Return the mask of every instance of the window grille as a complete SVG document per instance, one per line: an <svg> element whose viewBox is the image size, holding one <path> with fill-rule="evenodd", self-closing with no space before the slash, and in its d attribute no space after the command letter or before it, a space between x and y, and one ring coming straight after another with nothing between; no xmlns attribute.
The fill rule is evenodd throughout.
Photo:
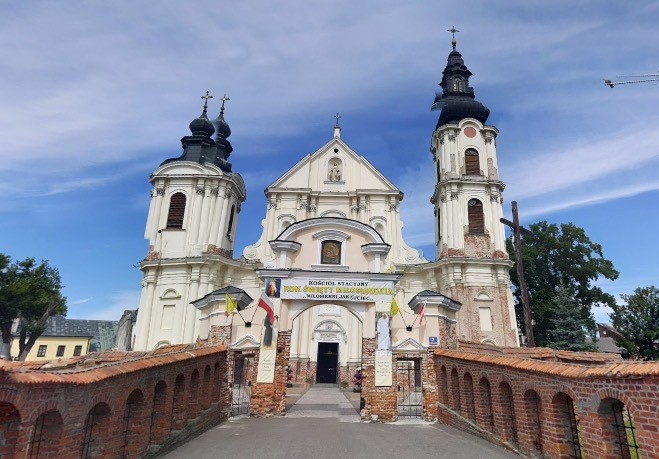
<svg viewBox="0 0 659 459"><path fill-rule="evenodd" d="M38 458L41 447L41 445L44 440L43 430L44 426L45 415L42 415L37 418L33 432L30 444L30 450L29 459Z"/></svg>
<svg viewBox="0 0 659 459"><path fill-rule="evenodd" d="M170 201L170 205L168 215L166 228L171 229L182 229L185 212L186 202L186 197L184 193L179 192L172 195Z"/></svg>
<svg viewBox="0 0 659 459"><path fill-rule="evenodd" d="M484 234L485 230L484 219L483 206L481 202L477 199L472 199L468 201L468 213L469 229L469 233L474 234Z"/></svg>
<svg viewBox="0 0 659 459"><path fill-rule="evenodd" d="M97 422L97 418L96 413L97 409L95 406L90 412L87 417L84 429L84 433L83 437L81 459L88 459L92 457L92 451L91 447L94 440L93 433L94 427Z"/></svg>
<svg viewBox="0 0 659 459"><path fill-rule="evenodd" d="M564 426L566 430L568 444L570 445L571 449L569 457L575 459L582 459L581 445L579 435L579 425L574 411L573 400L569 397L565 396L565 407L566 411L562 411L567 422Z"/></svg>
<svg viewBox="0 0 659 459"><path fill-rule="evenodd" d="M635 432L635 427L629 409L617 400L611 403L614 420L613 428L615 427L617 435L617 441L615 442L619 447L621 455L620 457L624 459L633 459L640 458L639 446L636 439Z"/></svg>
<svg viewBox="0 0 659 459"><path fill-rule="evenodd" d="M480 165L479 160L479 155L477 151L473 149L468 149L465 153L465 175L481 175Z"/></svg>
<svg viewBox="0 0 659 459"><path fill-rule="evenodd" d="M121 458L126 459L128 456L127 452L127 448L129 443L130 425L131 418L134 405L136 404L134 400L131 395L126 403L126 407L124 412L123 421L123 438L122 453Z"/></svg>

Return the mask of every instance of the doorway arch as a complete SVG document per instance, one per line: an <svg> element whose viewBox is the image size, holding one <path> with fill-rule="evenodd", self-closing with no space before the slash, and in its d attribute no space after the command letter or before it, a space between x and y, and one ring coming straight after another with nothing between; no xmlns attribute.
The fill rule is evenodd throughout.
<svg viewBox="0 0 659 459"><path fill-rule="evenodd" d="M363 328L366 310L365 304L347 305L341 302L313 301L300 300L291 302L290 307L291 344L290 351L290 363L293 383L336 383L346 387L353 384L353 376L361 366Z"/></svg>

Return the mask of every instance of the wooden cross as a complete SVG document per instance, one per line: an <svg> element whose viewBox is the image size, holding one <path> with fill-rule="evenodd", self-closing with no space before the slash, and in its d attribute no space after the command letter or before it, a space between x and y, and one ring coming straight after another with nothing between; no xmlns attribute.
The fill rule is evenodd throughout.
<svg viewBox="0 0 659 459"><path fill-rule="evenodd" d="M333 116L336 118L336 126L339 126L339 120L341 117L338 112Z"/></svg>
<svg viewBox="0 0 659 459"><path fill-rule="evenodd" d="M448 29L447 31L452 33L452 44L454 51L456 47L455 33L460 32L459 30L455 29L454 25L453 27L452 25L452 29Z"/></svg>
<svg viewBox="0 0 659 459"><path fill-rule="evenodd" d="M535 347L535 343L533 329L532 315L528 290L524 275L521 246L521 238L522 234L528 235L533 234L527 229L522 227L519 223L518 210L516 201L512 201L512 206L513 222L504 218L500 218L500 222L510 227L513 231L513 240L516 256L516 266L519 282L527 338L526 347Z"/></svg>
<svg viewBox="0 0 659 459"><path fill-rule="evenodd" d="M206 112L208 107L208 100L214 97L211 95L209 95L209 91L206 91L206 94L200 98L205 99L205 100L203 108L203 111Z"/></svg>
<svg viewBox="0 0 659 459"><path fill-rule="evenodd" d="M230 97L229 99L225 93L222 98L220 100L222 101L221 108L221 114L225 113L224 112L225 104L225 102L231 100Z"/></svg>

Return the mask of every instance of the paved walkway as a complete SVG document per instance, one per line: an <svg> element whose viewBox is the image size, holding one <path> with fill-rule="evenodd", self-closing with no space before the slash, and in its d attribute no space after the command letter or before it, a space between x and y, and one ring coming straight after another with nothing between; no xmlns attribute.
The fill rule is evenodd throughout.
<svg viewBox="0 0 659 459"><path fill-rule="evenodd" d="M347 397L333 384L316 384L308 389L296 402L286 414L286 418L335 418L342 422L361 422L358 412Z"/></svg>
<svg viewBox="0 0 659 459"><path fill-rule="evenodd" d="M386 424L360 422L356 409L343 392L334 385L315 385L301 395L285 417L257 418L240 417L231 419L211 429L164 456L168 459L213 459L217 458L254 459L296 459L300 458L327 459L345 458L354 459L422 458L473 459L502 459L519 457L484 440L448 426L431 423L412 424L400 423Z"/></svg>

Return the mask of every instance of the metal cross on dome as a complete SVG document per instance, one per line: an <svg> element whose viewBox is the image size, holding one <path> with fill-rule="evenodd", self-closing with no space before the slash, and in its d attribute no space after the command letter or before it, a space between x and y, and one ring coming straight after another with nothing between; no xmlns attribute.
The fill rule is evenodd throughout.
<svg viewBox="0 0 659 459"><path fill-rule="evenodd" d="M206 91L206 94L200 98L205 99L205 100L203 108L203 111L206 112L208 107L208 100L213 98L213 96L211 95L209 95L209 91Z"/></svg>
<svg viewBox="0 0 659 459"><path fill-rule="evenodd" d="M223 115L225 107L225 102L231 100L225 93L222 98L220 100L222 101L221 108L221 112Z"/></svg>
<svg viewBox="0 0 659 459"><path fill-rule="evenodd" d="M336 118L336 126L339 126L339 120L341 117L338 112L333 116Z"/></svg>
<svg viewBox="0 0 659 459"><path fill-rule="evenodd" d="M452 28L453 29L448 29L447 31L452 33L452 44L454 50L456 47L455 33L459 32L461 31L457 30L453 25Z"/></svg>

